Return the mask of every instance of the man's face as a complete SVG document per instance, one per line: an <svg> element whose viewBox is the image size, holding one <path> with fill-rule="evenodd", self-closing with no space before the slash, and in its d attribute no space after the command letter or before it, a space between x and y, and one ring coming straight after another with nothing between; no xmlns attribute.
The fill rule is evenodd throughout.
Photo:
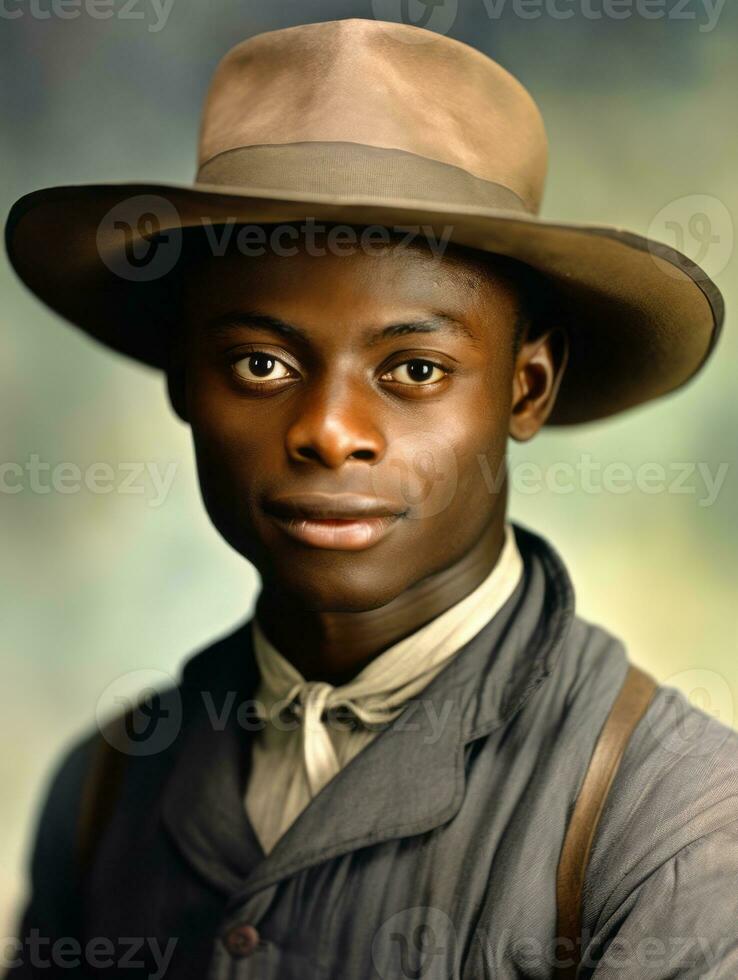
<svg viewBox="0 0 738 980"><path fill-rule="evenodd" d="M370 252L355 250L351 255L315 254L244 256L236 253L204 260L188 275L184 293L183 408L193 433L203 499L212 520L225 539L257 568L263 580L317 611L361 611L382 606L430 574L450 566L469 550L492 520L505 518L502 480L493 491L489 483L502 472L513 394L513 340L518 300L513 286L458 250L448 249L441 261L424 247L389 246Z"/></svg>

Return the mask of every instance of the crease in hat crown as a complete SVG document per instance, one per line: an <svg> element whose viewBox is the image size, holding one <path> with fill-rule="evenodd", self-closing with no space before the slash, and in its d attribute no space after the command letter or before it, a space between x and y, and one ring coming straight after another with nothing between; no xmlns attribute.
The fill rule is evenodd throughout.
<svg viewBox="0 0 738 980"><path fill-rule="evenodd" d="M332 144L397 151L463 171L471 177L512 190L526 212L539 213L547 166L547 139L541 114L533 98L516 78L486 55L464 43L417 27L373 20L347 19L298 26L264 33L241 42L226 53L215 70L205 103L200 130L198 183L221 183L218 165L224 154L258 148ZM244 182L248 181L248 158L244 162ZM407 43L421 34L424 43Z"/></svg>

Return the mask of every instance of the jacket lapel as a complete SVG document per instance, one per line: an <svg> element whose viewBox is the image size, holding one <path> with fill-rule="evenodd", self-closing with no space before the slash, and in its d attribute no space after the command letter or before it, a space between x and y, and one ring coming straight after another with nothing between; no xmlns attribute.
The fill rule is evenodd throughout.
<svg viewBox="0 0 738 980"><path fill-rule="evenodd" d="M424 833L450 820L461 806L465 791L464 745L494 730L515 713L549 674L558 657L573 616L573 595L567 574L554 552L537 536L515 528L525 567L523 579L507 603L405 710L326 785L265 857L244 809L250 738L242 703L252 696L257 681L248 622L222 643L191 660L184 670L193 718L164 793L164 822L184 855L214 885L240 901L292 874L341 854L386 840ZM207 703L224 708L230 697L231 709L217 730Z"/></svg>
<svg viewBox="0 0 738 980"><path fill-rule="evenodd" d="M243 709L256 686L256 669L248 648L250 630L245 622L233 634L192 658L185 666L181 687L185 725L181 731L174 764L162 794L162 820L184 857L216 888L229 895L265 855L242 804L248 772L248 720Z"/></svg>

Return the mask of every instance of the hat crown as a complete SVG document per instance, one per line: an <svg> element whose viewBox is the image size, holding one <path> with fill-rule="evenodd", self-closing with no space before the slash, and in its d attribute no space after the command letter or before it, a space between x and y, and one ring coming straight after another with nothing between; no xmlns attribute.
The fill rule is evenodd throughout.
<svg viewBox="0 0 738 980"><path fill-rule="evenodd" d="M400 151L458 168L473 177L506 187L520 199L526 211L539 212L547 164L547 142L541 114L529 93L512 75L487 56L462 42L413 26L371 20L347 19L299 26L256 35L232 48L216 67L204 108L199 149L200 170L224 153L243 147L317 143L341 143Z"/></svg>

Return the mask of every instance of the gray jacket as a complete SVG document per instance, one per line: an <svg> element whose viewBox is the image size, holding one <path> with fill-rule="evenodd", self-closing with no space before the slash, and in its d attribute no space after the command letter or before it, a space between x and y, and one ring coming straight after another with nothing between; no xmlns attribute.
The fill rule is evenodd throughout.
<svg viewBox="0 0 738 980"><path fill-rule="evenodd" d="M560 559L544 539L515 526L526 574L510 600L397 719L344 768L308 806L266 857L243 810L249 739L256 723L247 701L257 682L247 624L187 661L179 685L164 693L142 752L128 757L120 794L84 889L76 887L72 859L80 790L93 739L91 734L64 756L48 793L35 842L31 872L32 890L15 949L6 947L5 958L17 962L8 976L165 976L185 980L358 980L552 978L555 963L566 963L570 951L556 943L555 872L569 815L604 720L626 674L627 656L616 638L575 616L572 585ZM580 977L664 980L675 978L738 978L738 734L692 706L677 690L662 686L632 737L602 816L585 880ZM34 971L31 959L54 964Z"/></svg>

